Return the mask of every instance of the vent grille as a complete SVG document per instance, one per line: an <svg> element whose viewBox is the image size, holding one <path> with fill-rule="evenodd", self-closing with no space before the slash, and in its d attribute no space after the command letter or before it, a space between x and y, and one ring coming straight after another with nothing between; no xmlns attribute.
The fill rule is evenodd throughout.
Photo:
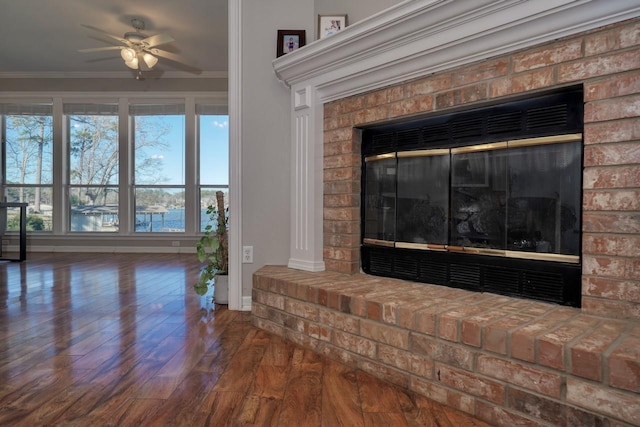
<svg viewBox="0 0 640 427"><path fill-rule="evenodd" d="M552 93L535 98L505 103L498 106L489 107L403 122L373 126L364 130L362 152L366 155L379 154L393 151L397 143L405 149L440 148L466 144L470 142L477 143L485 143L509 139L531 138L556 134L578 133L583 131L584 106L582 87L577 87L564 92Z"/></svg>
<svg viewBox="0 0 640 427"><path fill-rule="evenodd" d="M487 133L494 135L517 132L521 130L522 126L522 111L517 111L515 112L511 112L500 114L495 114L488 117L487 124Z"/></svg>
<svg viewBox="0 0 640 427"><path fill-rule="evenodd" d="M418 262L416 258L407 256L404 256L396 258L394 266L395 273L400 277L407 278L412 278L417 276L418 272Z"/></svg>
<svg viewBox="0 0 640 427"><path fill-rule="evenodd" d="M529 110L527 116L527 124L528 129L550 128L557 127L565 127L568 120L568 108L566 104L565 104L541 108L537 108Z"/></svg>
<svg viewBox="0 0 640 427"><path fill-rule="evenodd" d="M423 136L425 143L444 142L450 140L449 131L449 125L445 123L443 124L433 125L426 128L425 127Z"/></svg>
<svg viewBox="0 0 640 427"><path fill-rule="evenodd" d="M463 264L461 265L455 264L450 265L450 285L456 287L460 287L465 289L476 290L480 289L481 282L480 267L475 265Z"/></svg>
<svg viewBox="0 0 640 427"><path fill-rule="evenodd" d="M371 252L369 255L369 266L371 274L384 275L389 276L393 273L392 262L392 258L390 258L385 254L378 252Z"/></svg>
<svg viewBox="0 0 640 427"><path fill-rule="evenodd" d="M395 137L393 133L384 133L372 136L370 143L363 146L363 152L366 148L366 151L362 154L373 154L384 153L394 151L394 145Z"/></svg>
<svg viewBox="0 0 640 427"><path fill-rule="evenodd" d="M483 124L483 118L482 117L478 118L474 118L455 121L452 125L451 131L453 139L478 138L482 136Z"/></svg>
<svg viewBox="0 0 640 427"><path fill-rule="evenodd" d="M520 289L519 282L520 284L519 272L516 270L493 268L488 267L485 272L485 278L483 290L496 293L511 295L519 293Z"/></svg>
<svg viewBox="0 0 640 427"><path fill-rule="evenodd" d="M363 272L370 274L387 277L393 277L431 284L448 286L475 291L491 292L497 294L521 297L572 306L580 308L581 296L581 264L550 265L544 261L505 259L497 257L487 257L461 254L414 250L401 250L363 245L361 254ZM414 276L408 276L413 272Z"/></svg>
<svg viewBox="0 0 640 427"><path fill-rule="evenodd" d="M422 133L420 129L416 128L411 130L403 131L398 132L397 137L397 148L409 148L413 147L418 146L422 143L421 138Z"/></svg>
<svg viewBox="0 0 640 427"><path fill-rule="evenodd" d="M421 259L419 265L418 280L438 285L446 285L448 281L448 268L446 264L441 262L432 261L427 259Z"/></svg>
<svg viewBox="0 0 640 427"><path fill-rule="evenodd" d="M563 302L563 297L564 281L562 275L550 273L544 273L532 271L523 271L523 282L522 291L523 295L533 297L539 299L543 299L554 302Z"/></svg>

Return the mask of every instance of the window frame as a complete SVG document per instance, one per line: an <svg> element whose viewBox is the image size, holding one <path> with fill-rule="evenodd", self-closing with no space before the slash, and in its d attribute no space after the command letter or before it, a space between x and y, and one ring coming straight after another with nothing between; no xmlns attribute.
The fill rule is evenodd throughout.
<svg viewBox="0 0 640 427"><path fill-rule="evenodd" d="M32 104L45 102L53 105L53 181L51 185L53 212L53 225L46 242L32 234L30 238L34 238L46 245L67 245L56 239L64 239L72 236L78 240L68 244L80 246L102 241L106 244L116 238L120 241L126 240L147 241L152 245L160 244L152 242L168 237L180 239L197 237L201 234L200 227L199 197L200 191L199 174L197 168L199 164L199 148L196 105L214 105L227 111L227 92L170 93L165 92L149 93L88 93L67 93L45 94L40 98L37 93L21 94L12 94L13 98L0 97L0 105L11 103ZM138 103L160 104L164 102L183 103L185 112L185 166L186 174L183 187L185 192L185 232L177 236L174 232L135 233L135 207L133 175L132 130L130 122L129 106ZM64 111L64 104L75 102L92 103L98 104L114 102L118 104L118 142L120 162L118 179L120 228L114 233L101 233L70 230L70 180L68 175L69 165L68 152L69 148L68 123ZM7 188L3 166L0 188L3 196ZM0 113L3 129L4 134L4 114ZM3 151L6 145L4 137L1 143Z"/></svg>
<svg viewBox="0 0 640 427"><path fill-rule="evenodd" d="M73 230L73 212L74 206L72 203L74 190L80 190L84 188L101 188L106 189L115 188L118 194L115 215L112 208L107 215L107 218L115 219L116 222L119 217L119 206L120 202L119 181L121 164L120 149L120 128L119 124L120 118L118 110L118 104L113 102L91 103L65 103L63 107L64 114L63 118L64 122L65 135L64 142L66 166L64 171L66 187L65 185L66 202L65 206L66 218L66 231L73 234L80 233L113 233L118 230L114 227L108 227L104 231L102 226L96 230ZM111 116L116 118L116 152L118 160L116 183L99 184L88 182L82 182L74 183L71 175L72 169L71 151L72 145L72 118L75 116ZM90 205L86 205L85 215L93 215ZM95 224L95 220L90 220L89 224ZM101 216L104 223L104 214L100 213Z"/></svg>
<svg viewBox="0 0 640 427"><path fill-rule="evenodd" d="M215 192L219 190L225 192L227 201L229 194L229 169L227 169L227 183L202 182L201 160L202 142L201 136L202 126L202 116L225 116L228 127L229 119L228 112L226 106L202 104L196 104L196 129L198 133L196 140L197 142L197 168L198 172L197 179L197 199L199 203L198 216L196 223L201 225L198 232L203 232L208 220L206 213L209 204L203 205L203 191L210 191L212 195L211 204L215 206ZM229 156L230 152L229 139L229 135L227 132L227 165L229 165Z"/></svg>
<svg viewBox="0 0 640 427"><path fill-rule="evenodd" d="M14 189L18 191L22 189L42 194L43 190L51 193L50 198L51 207L53 204L53 196L54 180L55 156L53 152L55 143L53 131L55 121L54 119L53 106L51 100L45 99L39 99L28 102L21 100L8 100L10 102L0 103L0 172L0 200L5 201L10 189ZM41 116L51 117L51 168L50 183L8 183L7 178L7 157L6 155L8 143L7 132L7 116ZM29 230L29 232L36 232L40 234L50 233L52 231L53 213L49 229L37 230ZM17 229L8 229L4 232L13 233L18 233ZM29 221L30 210L27 206L27 221ZM23 200L14 200L18 202Z"/></svg>

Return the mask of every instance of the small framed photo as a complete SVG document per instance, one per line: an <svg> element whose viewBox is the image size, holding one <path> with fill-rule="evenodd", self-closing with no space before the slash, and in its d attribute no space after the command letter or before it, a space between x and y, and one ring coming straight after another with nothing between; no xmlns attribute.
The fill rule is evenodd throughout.
<svg viewBox="0 0 640 427"><path fill-rule="evenodd" d="M305 45L306 41L305 30L278 30L277 41L277 58L287 53L290 53L296 50Z"/></svg>
<svg viewBox="0 0 640 427"><path fill-rule="evenodd" d="M327 37L336 33L344 29L347 25L347 15L346 14L342 15L319 15L318 20L318 38L321 39Z"/></svg>

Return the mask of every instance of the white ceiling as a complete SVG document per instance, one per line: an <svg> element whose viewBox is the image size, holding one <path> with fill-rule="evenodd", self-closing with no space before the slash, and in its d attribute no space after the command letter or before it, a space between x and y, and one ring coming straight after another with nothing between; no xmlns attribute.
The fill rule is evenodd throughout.
<svg viewBox="0 0 640 427"><path fill-rule="evenodd" d="M159 72L186 77L211 76L227 73L227 0L0 0L0 77L17 77L21 75L51 77L63 75L67 73L82 74L94 73L104 75L112 73L130 73L117 50L81 54L78 49L118 45L117 41L86 28L82 24L96 27L121 38L125 32L134 31L131 25L131 18L143 19L146 25L145 34L152 35L163 32L169 33L176 41L159 47L185 58L194 67L186 67L161 57L156 67Z"/></svg>

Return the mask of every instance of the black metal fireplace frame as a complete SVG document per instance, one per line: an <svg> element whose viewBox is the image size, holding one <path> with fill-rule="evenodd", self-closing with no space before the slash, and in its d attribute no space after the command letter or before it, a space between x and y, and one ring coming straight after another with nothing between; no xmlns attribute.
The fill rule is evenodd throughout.
<svg viewBox="0 0 640 427"><path fill-rule="evenodd" d="M582 133L584 110L582 85L518 100L460 111L417 118L363 128L362 145L361 218L364 218L366 173L365 158L392 152L469 146L509 139L535 138L573 133ZM426 250L398 247L393 244L373 244L365 239L364 219L361 223L361 267L365 273L472 290L526 298L579 307L581 303L581 262L564 262L496 256L441 250Z"/></svg>

